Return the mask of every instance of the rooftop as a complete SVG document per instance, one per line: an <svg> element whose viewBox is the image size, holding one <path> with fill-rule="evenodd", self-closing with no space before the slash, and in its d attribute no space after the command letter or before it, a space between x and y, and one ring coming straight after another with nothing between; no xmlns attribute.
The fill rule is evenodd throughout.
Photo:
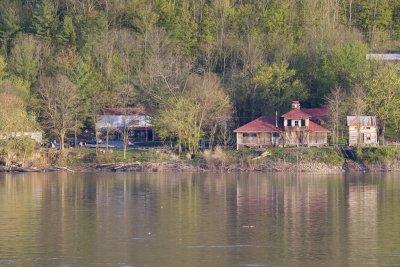
<svg viewBox="0 0 400 267"><path fill-rule="evenodd" d="M312 121L310 121L309 124L309 128L310 132L329 132L329 130L322 126Z"/></svg>
<svg viewBox="0 0 400 267"><path fill-rule="evenodd" d="M236 129L234 132L279 132L284 131L283 120L283 119L278 117L277 121L278 127L274 127L276 126L276 117L274 116L262 116Z"/></svg>
<svg viewBox="0 0 400 267"><path fill-rule="evenodd" d="M262 116L257 119L250 122L240 127L233 132L282 132L284 131L284 127L283 118L279 116L277 122L278 126L279 127L275 127L276 120L275 116ZM314 122L310 121L309 126L309 130L312 132L329 132L329 130L321 126Z"/></svg>
<svg viewBox="0 0 400 267"><path fill-rule="evenodd" d="M137 106L139 107L120 108L104 108L101 115L119 115L119 116L123 115L128 116L137 115L142 116L146 115L150 115L151 113L149 110L142 106Z"/></svg>
<svg viewBox="0 0 400 267"><path fill-rule="evenodd" d="M284 117L286 119L307 119L311 117L310 115L299 109L292 109L292 110L286 113L281 117Z"/></svg>
<svg viewBox="0 0 400 267"><path fill-rule="evenodd" d="M318 118L322 118L328 116L329 112L330 111L326 108L305 108L301 110L311 116L312 119Z"/></svg>
<svg viewBox="0 0 400 267"><path fill-rule="evenodd" d="M357 119L359 120L360 126L376 126L377 124L376 117L374 116L347 116L347 126L358 126Z"/></svg>
<svg viewBox="0 0 400 267"><path fill-rule="evenodd" d="M367 60L374 60L391 61L400 61L400 54L390 53L391 54L387 53L389 54L367 54L366 57Z"/></svg>

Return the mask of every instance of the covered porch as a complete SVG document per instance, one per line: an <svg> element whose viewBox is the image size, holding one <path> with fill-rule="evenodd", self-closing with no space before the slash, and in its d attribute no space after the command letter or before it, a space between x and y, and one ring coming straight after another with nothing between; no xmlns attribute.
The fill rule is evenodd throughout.
<svg viewBox="0 0 400 267"><path fill-rule="evenodd" d="M237 149L244 148L258 148L271 147L278 146L282 145L281 141L283 140L281 135L280 132L237 132Z"/></svg>

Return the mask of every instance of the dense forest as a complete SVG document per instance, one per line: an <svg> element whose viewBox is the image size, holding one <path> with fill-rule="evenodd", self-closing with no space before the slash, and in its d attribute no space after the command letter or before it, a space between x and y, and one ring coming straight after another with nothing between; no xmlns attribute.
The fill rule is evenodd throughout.
<svg viewBox="0 0 400 267"><path fill-rule="evenodd" d="M0 5L0 106L0 132L20 131L30 128L40 128L49 136L56 136L63 140L66 135L93 126L101 109L108 107L144 106L156 112L155 123L161 137L176 137L191 151L196 151L199 137L206 135L211 139L227 143L232 128L264 114L282 113L288 110L292 99L301 100L303 105L312 107L328 105L335 115L332 119L333 130L339 127L343 111L357 103L358 109L352 113L375 113L381 119L383 133L386 124L398 128L399 122L400 86L398 66L374 64L366 61L366 53L396 52L400 50L400 0L395 0L1 0Z"/></svg>

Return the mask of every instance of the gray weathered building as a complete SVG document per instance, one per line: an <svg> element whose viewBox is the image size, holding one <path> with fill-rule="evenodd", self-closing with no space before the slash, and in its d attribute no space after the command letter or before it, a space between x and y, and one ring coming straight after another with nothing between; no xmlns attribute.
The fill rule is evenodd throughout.
<svg viewBox="0 0 400 267"><path fill-rule="evenodd" d="M377 131L377 122L375 116L347 116L348 138L348 146L355 146L358 144L364 146L375 146L378 144Z"/></svg>

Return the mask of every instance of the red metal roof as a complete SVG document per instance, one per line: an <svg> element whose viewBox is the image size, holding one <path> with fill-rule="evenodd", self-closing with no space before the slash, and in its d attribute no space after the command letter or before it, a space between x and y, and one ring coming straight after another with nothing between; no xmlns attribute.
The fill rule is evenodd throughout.
<svg viewBox="0 0 400 267"><path fill-rule="evenodd" d="M329 132L329 130L318 124L310 120L309 123L309 128L310 132Z"/></svg>
<svg viewBox="0 0 400 267"><path fill-rule="evenodd" d="M234 132L279 132L284 131L283 121L282 118L278 118L278 127L275 127L276 121L276 117L274 116L262 116L236 129Z"/></svg>
<svg viewBox="0 0 400 267"><path fill-rule="evenodd" d="M149 115L150 113L147 109L142 106L138 106L140 107L124 108L107 108L103 109L102 114L103 115Z"/></svg>
<svg viewBox="0 0 400 267"><path fill-rule="evenodd" d="M314 119L324 118L324 117L328 116L329 112L330 111L326 108L306 108L301 110L303 111L303 112L308 114L309 115Z"/></svg>
<svg viewBox="0 0 400 267"><path fill-rule="evenodd" d="M292 109L292 110L286 113L281 117L284 117L286 119L306 119L311 117L310 115L306 113L301 110L297 109Z"/></svg>
<svg viewBox="0 0 400 267"><path fill-rule="evenodd" d="M278 127L275 127L275 116L262 116L257 119L250 122L234 130L234 132L283 132L284 130L283 119L282 117L278 118ZM314 132L329 132L329 130L318 124L312 121L309 121L309 131Z"/></svg>

